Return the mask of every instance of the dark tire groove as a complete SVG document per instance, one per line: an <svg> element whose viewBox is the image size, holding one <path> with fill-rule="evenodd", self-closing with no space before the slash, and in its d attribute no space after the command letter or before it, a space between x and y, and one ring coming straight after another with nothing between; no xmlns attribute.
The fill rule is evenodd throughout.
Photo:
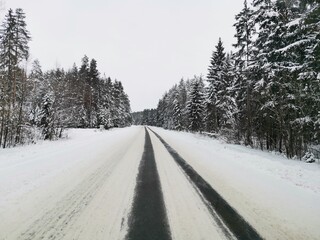
<svg viewBox="0 0 320 240"><path fill-rule="evenodd" d="M144 151L140 165L136 181L135 193L132 210L128 222L128 232L126 236L126 240L171 240L171 234L168 222L164 200L162 193L159 175L157 169L151 139L147 129L145 129L145 142Z"/></svg>
<svg viewBox="0 0 320 240"><path fill-rule="evenodd" d="M218 214L224 223L234 235L237 239L250 240L258 240L263 239L255 229L234 209L228 204L228 202L213 189L210 184L205 181L185 160L168 144L155 132L153 130L149 129L151 131L155 134L164 145L173 158L182 169L192 182L198 189L202 196L208 203L213 210Z"/></svg>

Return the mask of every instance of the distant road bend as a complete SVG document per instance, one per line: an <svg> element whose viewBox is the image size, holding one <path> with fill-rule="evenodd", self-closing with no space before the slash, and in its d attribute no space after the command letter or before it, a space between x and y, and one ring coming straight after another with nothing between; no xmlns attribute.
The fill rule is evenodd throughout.
<svg viewBox="0 0 320 240"><path fill-rule="evenodd" d="M204 179L158 134L156 129L152 129L145 127L136 127L125 130L119 130L123 137L113 138L113 144L105 149L102 144L92 159L77 163L73 167L62 169L61 173L51 177L46 186L41 186L26 193L17 207L24 213L21 217L16 207L12 208L12 215L20 216L18 220L13 220L0 227L0 239L21 239L25 240L48 239L87 239L164 240L179 239L184 240L209 239L233 239L258 240L262 238L252 226L215 191L213 187Z"/></svg>

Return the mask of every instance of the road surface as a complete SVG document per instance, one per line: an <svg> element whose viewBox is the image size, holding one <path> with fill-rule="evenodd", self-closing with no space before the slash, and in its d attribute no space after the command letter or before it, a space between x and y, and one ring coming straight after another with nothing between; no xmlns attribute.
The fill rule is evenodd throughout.
<svg viewBox="0 0 320 240"><path fill-rule="evenodd" d="M13 171L17 176L17 181L12 183L14 191L9 186L0 202L0 239L13 240L17 239L26 240L49 239L97 239L160 240L179 239L183 240L212 239L262 239L258 232L231 206L218 194L216 190L189 165L155 130L143 127L137 127L124 130L111 132L109 138L102 137L91 142L79 142L66 147L61 147L61 152L47 152L52 155L49 165L41 160L40 154L28 162L17 162L8 167L8 176L2 168L3 179L9 181Z"/></svg>

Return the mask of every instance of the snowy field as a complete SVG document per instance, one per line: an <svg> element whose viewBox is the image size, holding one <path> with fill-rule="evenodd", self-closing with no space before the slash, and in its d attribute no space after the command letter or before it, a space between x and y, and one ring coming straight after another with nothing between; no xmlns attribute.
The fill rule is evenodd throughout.
<svg viewBox="0 0 320 240"><path fill-rule="evenodd" d="M21 239L124 239L128 228L128 218L133 200L139 164L144 150L145 132L141 126L107 131L85 130L69 130L69 139L52 142L41 142L37 144L9 149L0 149L0 239L12 240ZM200 135L163 130L159 128L150 128L156 132L170 145L266 239L320 239L320 165L291 160L269 153L240 146L227 144ZM198 194L155 135L150 133L172 236L173 239L224 239L224 235L211 217Z"/></svg>
<svg viewBox="0 0 320 240"><path fill-rule="evenodd" d="M163 137L166 142L170 145L208 182L266 239L320 239L320 164L307 164L303 162L292 160L270 153L252 149L243 146L227 144L199 135L170 131L159 128L151 128Z"/></svg>

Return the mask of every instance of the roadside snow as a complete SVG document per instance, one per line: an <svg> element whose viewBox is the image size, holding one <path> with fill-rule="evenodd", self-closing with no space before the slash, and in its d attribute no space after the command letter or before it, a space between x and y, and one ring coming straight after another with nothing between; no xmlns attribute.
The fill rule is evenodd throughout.
<svg viewBox="0 0 320 240"><path fill-rule="evenodd" d="M266 239L320 239L320 166L316 164L307 164L299 161L289 160L281 156L252 149L242 146L227 144L199 135L165 130L158 128L152 128L170 145L208 182Z"/></svg>

